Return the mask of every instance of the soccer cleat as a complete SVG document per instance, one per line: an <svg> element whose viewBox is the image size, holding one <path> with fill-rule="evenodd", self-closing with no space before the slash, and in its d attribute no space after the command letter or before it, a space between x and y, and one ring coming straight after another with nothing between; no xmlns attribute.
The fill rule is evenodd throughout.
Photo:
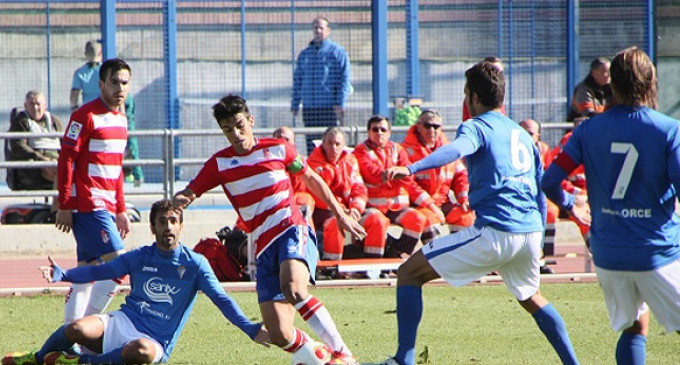
<svg viewBox="0 0 680 365"><path fill-rule="evenodd" d="M65 353L58 351L48 352L44 357L44 365L73 365L79 363L79 356L69 355Z"/></svg>
<svg viewBox="0 0 680 365"><path fill-rule="evenodd" d="M10 353L5 356L2 360L2 365L36 365L37 363L35 357L35 352L13 352L15 353Z"/></svg>
<svg viewBox="0 0 680 365"><path fill-rule="evenodd" d="M363 363L360 365L401 365L393 358L389 358L383 362L379 363Z"/></svg>
<svg viewBox="0 0 680 365"><path fill-rule="evenodd" d="M340 352L333 352L331 355L331 361L328 362L324 365L360 365L356 357L352 355L350 355Z"/></svg>

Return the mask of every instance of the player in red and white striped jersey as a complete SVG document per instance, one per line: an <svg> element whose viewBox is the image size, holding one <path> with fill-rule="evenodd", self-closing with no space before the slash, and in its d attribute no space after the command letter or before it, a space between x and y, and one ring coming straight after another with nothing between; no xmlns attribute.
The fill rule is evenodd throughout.
<svg viewBox="0 0 680 365"><path fill-rule="evenodd" d="M123 185L122 163L127 140L127 119L121 108L128 93L131 70L129 65L121 59L111 59L101 64L99 85L100 97L84 105L72 114L62 141L62 147L58 162L58 196L59 208L56 218L56 228L67 233L73 230L77 245L78 266L93 265L108 261L125 252L123 240L130 230L130 222L126 212ZM104 281L93 284L74 284L67 298L65 312L65 322L69 323L87 315L102 313L115 293L116 281Z"/></svg>
<svg viewBox="0 0 680 365"><path fill-rule="evenodd" d="M361 239L365 234L363 228L345 212L323 180L315 173L297 153L294 147L281 139L255 139L253 133L254 120L244 99L235 95L228 95L213 106L214 116L231 146L220 151L213 155L186 188L175 195L174 202L180 208L185 208L194 200L208 190L220 185L243 221L247 231L252 234L256 244L258 299L263 320L273 343L285 350L292 353L303 347L310 337L292 325L295 309L313 330L333 352L333 357L347 364L358 364L342 339L328 311L320 301L308 293L307 284L314 275L318 254L313 231L303 219L298 209L293 209L294 195L288 172L299 176L306 187L326 204L336 217L341 229Z"/></svg>

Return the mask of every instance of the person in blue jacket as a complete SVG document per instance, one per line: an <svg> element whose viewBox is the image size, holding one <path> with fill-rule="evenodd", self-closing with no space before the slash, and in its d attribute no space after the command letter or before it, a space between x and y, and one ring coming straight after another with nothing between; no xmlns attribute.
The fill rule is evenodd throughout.
<svg viewBox="0 0 680 365"><path fill-rule="evenodd" d="M205 258L178 242L183 226L183 215L175 209L171 200L161 200L152 205L150 213L151 231L156 237L155 243L126 253L102 265L79 267L63 271L50 256L50 266L42 267L44 277L51 282L61 281L79 283L116 278L126 275L130 276L131 289L120 309L106 314L91 315L57 329L47 340L39 351L10 354L2 360L2 364L89 364L158 363L167 361L190 314L199 290L206 294L228 320L255 342L268 346L270 338L261 323L253 323L244 314L238 305L224 291ZM65 353L76 342L91 350L80 356L72 356Z"/></svg>
<svg viewBox="0 0 680 365"><path fill-rule="evenodd" d="M344 115L344 105L352 90L350 82L350 61L344 48L339 44L332 42L329 38L331 27L329 20L323 17L317 17L312 24L314 38L304 50L299 54L296 64L293 81L293 93L291 105L291 111L295 117L299 114L300 102L303 106L302 116L305 127L325 127L343 125ZM314 149L313 140L321 138L321 134L315 135L307 134L307 149L308 155Z"/></svg>

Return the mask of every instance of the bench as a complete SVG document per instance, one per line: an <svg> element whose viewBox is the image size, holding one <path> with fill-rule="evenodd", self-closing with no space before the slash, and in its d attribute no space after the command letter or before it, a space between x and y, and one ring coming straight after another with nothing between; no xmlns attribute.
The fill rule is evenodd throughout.
<svg viewBox="0 0 680 365"><path fill-rule="evenodd" d="M369 279L378 279L382 271L391 271L396 270L405 260L398 258L370 258L368 259L356 259L334 260L320 260L317 264L317 269L335 269L339 273L350 273L365 272Z"/></svg>

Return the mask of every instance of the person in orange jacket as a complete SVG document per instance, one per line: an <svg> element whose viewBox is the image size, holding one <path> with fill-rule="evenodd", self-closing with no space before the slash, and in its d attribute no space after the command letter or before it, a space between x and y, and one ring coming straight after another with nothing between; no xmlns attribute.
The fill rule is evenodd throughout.
<svg viewBox="0 0 680 365"><path fill-rule="evenodd" d="M469 209L468 196L469 186L467 169L461 159L441 167L420 172L414 175L415 181L421 188L430 194L445 216L445 222L437 222L448 224L451 232L460 230L472 225L474 221L474 213ZM441 129L442 121L441 115L435 110L425 110L420 115L416 124L409 129L402 144L408 154L410 161L415 162L429 155L435 150L449 142ZM436 215L426 208L419 209L431 220L436 219Z"/></svg>
<svg viewBox="0 0 680 365"><path fill-rule="evenodd" d="M519 124L532 138L540 154L543 165L543 170L547 169L551 162L554 156L548 144L540 140L540 136L541 126L539 122L528 118L519 122ZM546 199L547 205L546 223L545 227L543 253L550 256L554 255L555 240L556 232L556 223L559 216L559 207L551 201ZM545 265L540 267L541 273L551 273L552 270Z"/></svg>
<svg viewBox="0 0 680 365"><path fill-rule="evenodd" d="M405 166L411 163L405 150L400 144L390 141L391 131L390 119L381 115L374 115L367 121L368 139L356 147L353 153L358 161L361 174L368 191L368 206L379 210L393 223L402 227L403 231L399 239L392 243L388 249L393 249L387 256L403 256L412 254L420 240L425 244L432 240L437 232L425 229L430 227L427 217L415 208L410 207L411 203L418 207L427 207L438 214L439 221L444 221L443 214L429 194L416 184L412 177L400 180L386 181L384 174L386 169L393 166Z"/></svg>
<svg viewBox="0 0 680 365"><path fill-rule="evenodd" d="M572 171L561 183L562 189L571 194L586 197L587 195L586 179L584 166L581 164ZM587 247L589 247L589 230L590 226L582 223L573 217L568 217L578 226ZM558 156L572 135L572 131L568 131L562 138L559 143L551 152L551 156ZM590 118L582 116L574 119L573 122L575 128L582 122Z"/></svg>
<svg viewBox="0 0 680 365"><path fill-rule="evenodd" d="M390 223L388 219L378 210L374 208L366 208L368 193L359 170L359 165L356 158L346 147L345 133L339 127L329 127L323 135L322 144L314 149L307 160L309 166L326 182L338 201L352 217L364 227L367 233L363 243L363 256L379 258L384 255L387 230ZM345 235L338 227L335 216L321 200L317 199L313 217L315 226L323 230L322 258L329 260L338 260L343 258Z"/></svg>
<svg viewBox="0 0 680 365"><path fill-rule="evenodd" d="M289 174L292 186L295 193L295 205L299 207L306 220L314 227L312 220L313 213L315 209L315 200L297 175ZM292 146L295 146L295 136L293 130L285 125L276 129L273 133L273 137L283 139Z"/></svg>

